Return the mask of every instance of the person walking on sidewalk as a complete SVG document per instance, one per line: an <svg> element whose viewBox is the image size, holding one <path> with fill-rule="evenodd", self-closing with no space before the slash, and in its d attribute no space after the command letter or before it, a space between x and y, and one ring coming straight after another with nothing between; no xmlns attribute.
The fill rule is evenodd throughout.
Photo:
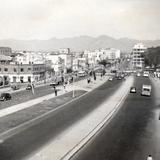
<svg viewBox="0 0 160 160"><path fill-rule="evenodd" d="M63 86L65 93L66 91L66 85L64 81Z"/></svg>
<svg viewBox="0 0 160 160"><path fill-rule="evenodd" d="M55 91L55 96L57 96L57 89L55 87L54 93Z"/></svg>

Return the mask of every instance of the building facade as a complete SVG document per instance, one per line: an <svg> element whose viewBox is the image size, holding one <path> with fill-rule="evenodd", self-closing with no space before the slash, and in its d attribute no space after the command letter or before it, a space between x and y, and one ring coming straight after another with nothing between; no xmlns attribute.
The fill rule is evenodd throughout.
<svg viewBox="0 0 160 160"><path fill-rule="evenodd" d="M0 47L0 55L11 56L12 54L12 49L9 47Z"/></svg>
<svg viewBox="0 0 160 160"><path fill-rule="evenodd" d="M133 47L131 56L132 58L132 63L133 69L143 69L144 67L144 60L143 53L145 53L147 49L142 43L137 43L139 44L134 45L134 47Z"/></svg>
<svg viewBox="0 0 160 160"><path fill-rule="evenodd" d="M0 75L1 79L4 79L10 82L11 83L21 82L22 83L31 82L35 81L36 82L43 80L44 80L46 71L46 66L43 64L28 64L24 65L20 64L1 64L0 67Z"/></svg>

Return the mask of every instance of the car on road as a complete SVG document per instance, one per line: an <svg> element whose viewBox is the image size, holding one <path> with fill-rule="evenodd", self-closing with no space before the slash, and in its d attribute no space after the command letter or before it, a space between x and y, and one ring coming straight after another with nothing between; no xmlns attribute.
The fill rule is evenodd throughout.
<svg viewBox="0 0 160 160"><path fill-rule="evenodd" d="M136 93L136 87L131 87L130 89L130 93Z"/></svg>
<svg viewBox="0 0 160 160"><path fill-rule="evenodd" d="M113 81L113 77L110 76L108 79L109 81Z"/></svg>
<svg viewBox="0 0 160 160"><path fill-rule="evenodd" d="M144 71L143 76L144 77L149 77L149 72L148 71Z"/></svg>
<svg viewBox="0 0 160 160"><path fill-rule="evenodd" d="M138 72L136 76L139 77L142 75Z"/></svg>
<svg viewBox="0 0 160 160"><path fill-rule="evenodd" d="M144 85L143 83L142 88L141 95L144 96L151 96L151 85Z"/></svg>
<svg viewBox="0 0 160 160"><path fill-rule="evenodd" d="M9 93L1 93L0 97L0 101L12 100L11 99L11 94Z"/></svg>

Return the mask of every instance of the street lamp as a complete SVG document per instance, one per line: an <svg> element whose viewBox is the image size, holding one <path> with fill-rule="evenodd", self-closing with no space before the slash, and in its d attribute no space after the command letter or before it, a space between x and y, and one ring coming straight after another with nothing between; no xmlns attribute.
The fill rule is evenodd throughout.
<svg viewBox="0 0 160 160"><path fill-rule="evenodd" d="M75 91L73 86L73 91L72 96L74 99L75 95ZM74 75L73 77L73 82L72 82L74 86Z"/></svg>

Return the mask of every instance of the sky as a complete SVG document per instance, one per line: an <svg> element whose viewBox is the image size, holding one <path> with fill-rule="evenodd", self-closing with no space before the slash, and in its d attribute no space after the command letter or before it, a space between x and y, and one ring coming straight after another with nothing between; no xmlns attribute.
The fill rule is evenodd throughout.
<svg viewBox="0 0 160 160"><path fill-rule="evenodd" d="M0 0L0 39L49 39L54 37L58 38L62 38L78 36L84 35L96 37L102 35L107 35L117 39L125 37L142 40L153 40L160 39L160 0Z"/></svg>

